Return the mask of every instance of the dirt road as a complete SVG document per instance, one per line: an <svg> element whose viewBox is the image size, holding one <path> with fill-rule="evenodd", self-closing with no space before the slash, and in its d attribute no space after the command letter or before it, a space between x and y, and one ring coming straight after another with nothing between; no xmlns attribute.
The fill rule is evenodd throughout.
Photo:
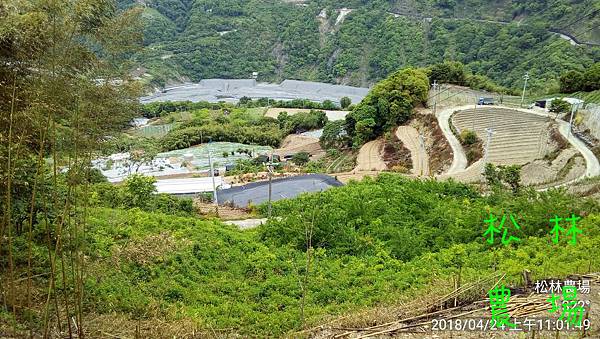
<svg viewBox="0 0 600 339"><path fill-rule="evenodd" d="M458 107L449 108L442 111L437 115L438 121L443 132L452 147L454 155L452 166L448 172L440 176L442 179L466 171L467 160L461 144L451 131L448 120L454 112L470 108L471 106ZM584 175L576 180L558 185L556 187L569 185L587 177L600 176L600 164L597 158L587 146L569 131L569 123L558 119L556 121L559 125L559 131L561 135L567 139L571 145L581 153L586 162L586 170ZM497 106L495 107L510 109L537 115L554 119L554 115L546 112L541 112L536 110L515 108L509 107ZM473 177L467 173L462 174L458 177L464 176ZM469 168L469 172L476 170Z"/></svg>
<svg viewBox="0 0 600 339"><path fill-rule="evenodd" d="M381 153L383 146L383 140L377 139L369 142L363 145L360 150L357 159L357 167L353 170L357 172L362 171L383 171L387 169L387 166L383 160Z"/></svg>
<svg viewBox="0 0 600 339"><path fill-rule="evenodd" d="M468 162L462 146L459 141L454 135L451 130L449 124L449 119L454 112L470 108L473 106L464 106L462 107L448 108L438 113L437 117L440 128L441 128L453 151L453 160L452 164L450 168L446 174L451 175L465 170L467 166Z"/></svg>
<svg viewBox="0 0 600 339"><path fill-rule="evenodd" d="M420 137L418 131L414 127L406 126L399 126L396 131L396 136L410 152L413 166L412 173L419 176L425 176L429 175L429 156L421 145Z"/></svg>
<svg viewBox="0 0 600 339"><path fill-rule="evenodd" d="M289 135L282 141L281 148L274 150L273 153L282 157L286 155L293 154L301 152L306 152L311 155L313 160L318 159L325 155L324 151L321 147L319 143L319 139L311 137L293 134Z"/></svg>

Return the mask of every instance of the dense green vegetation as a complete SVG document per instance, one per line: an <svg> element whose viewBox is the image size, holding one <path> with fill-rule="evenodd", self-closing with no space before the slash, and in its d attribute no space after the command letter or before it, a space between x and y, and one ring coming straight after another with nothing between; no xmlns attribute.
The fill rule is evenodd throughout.
<svg viewBox="0 0 600 339"><path fill-rule="evenodd" d="M174 112L184 112L205 109L217 110L221 109L246 108L273 107L282 108L293 108L319 110L340 110L341 108L329 100L318 102L311 101L307 99L281 100L275 100L264 98L253 100L247 97L242 97L239 101L238 105L236 106L222 102L220 103L211 103L203 101L197 102L186 101L174 102L169 101L165 102L154 102L145 104L141 106L141 111L144 117L149 118L161 117ZM351 105L348 102L349 98L345 98L348 105L343 108L347 108Z"/></svg>
<svg viewBox="0 0 600 339"><path fill-rule="evenodd" d="M564 31L582 41L591 40L600 41L599 21L594 0L577 1L567 0L508 1L492 2L459 0L455 1L402 1L314 0L300 5L273 0L231 1L205 0L147 1L146 48L135 56L135 60L153 74L155 85L163 85L167 79L185 76L193 80L205 78L249 78L254 71L259 72L259 80L278 81L286 78L323 81L365 86L385 77L398 69L409 66L425 66L445 60L461 61L474 74L487 76L500 85L513 89L521 88L524 72L530 71L532 89L545 91L550 85L558 91L558 76L569 70L582 71L600 59L599 47L573 46L550 31ZM338 22L339 10L344 7L354 10L342 21ZM129 0L121 0L123 7L134 2ZM318 16L323 10L325 18Z"/></svg>
<svg viewBox="0 0 600 339"><path fill-rule="evenodd" d="M543 237L550 217L555 213L563 216L571 210L586 214L597 210L598 206L591 201L580 200L555 192L544 194L528 191L516 196L501 192L486 199L471 188L462 184L412 181L395 175L382 175L374 182L367 181L340 189L330 190L318 195L305 196L292 200L279 202L274 209L274 214L280 216L282 220L272 221L262 231L263 240L279 245L290 245L300 249L305 249L304 229L295 225L303 221L301 211L313 210L310 206L319 206L319 217L315 220L312 241L313 246L322 247L336 254L355 255L374 251L378 243L383 243L393 257L403 260L409 260L426 252L436 251L456 243L467 243L481 238L482 219L489 213L502 214L502 211L509 211L518 216L527 225L522 228L523 236Z"/></svg>
<svg viewBox="0 0 600 339"><path fill-rule="evenodd" d="M345 133L351 138L353 146L357 147L370 140L374 139L395 126L409 121L413 114L413 109L419 105L426 105L429 91L429 81L425 70L408 68L396 72L386 79L376 84L367 95L346 117Z"/></svg>
<svg viewBox="0 0 600 339"><path fill-rule="evenodd" d="M468 71L462 63L457 61L444 61L444 62L431 65L427 69L427 74L431 82L452 84L464 86L477 90L484 90L497 93L507 93L511 92L509 89L499 86L485 76L481 75L475 75Z"/></svg>
<svg viewBox="0 0 600 339"><path fill-rule="evenodd" d="M560 77L560 88L561 92L567 93L571 93L575 92L584 91L588 92L598 90L600 89L600 61L583 72L577 71L571 71L567 72Z"/></svg>
<svg viewBox="0 0 600 339"><path fill-rule="evenodd" d="M100 206L125 209L137 208L144 211L153 212L160 212L174 215L193 216L195 212L191 198L177 198L167 194L157 194L155 185L156 179L152 177L147 177L139 174L135 174L128 177L121 185L117 186L107 183L97 183L92 187L91 198L91 204L95 206Z"/></svg>
<svg viewBox="0 0 600 339"><path fill-rule="evenodd" d="M183 318L191 319L202 330L229 328L240 335L277 336L319 323L324 315L333 315L379 305L392 304L404 295L417 295L430 283L450 280L459 270L465 283L499 270L507 273L506 283L519 282L522 269L530 269L535 278L563 276L587 268L597 269L599 264L595 259L599 254L600 234L594 226L600 221L598 202L569 196L557 191L541 193L526 190L514 196L500 190L486 198L464 184L409 180L395 174L385 174L376 179L276 203L273 212L278 217L256 231L243 232L214 220L201 220L133 210L94 208L91 213L83 240L90 270L83 281L86 294L83 306L86 312L128 314L131 320L160 319L168 322ZM483 238L484 220L490 214L513 213L522 228L514 233L522 241L508 246L487 244ZM574 248L563 239L557 246L551 244L549 219L556 215L567 215L571 213L582 215L579 226L585 231ZM36 267L48 265L43 246L37 243L33 249ZM19 239L13 246L18 260L24 260L22 243Z"/></svg>
<svg viewBox="0 0 600 339"><path fill-rule="evenodd" d="M236 142L246 144L254 144L278 147L282 139L289 134L322 128L327 122L327 117L323 111L315 110L295 114L290 116L283 112L275 119L263 116L263 112L227 104L213 104L211 109L206 108L189 111L191 119L179 124L162 137L159 143L165 151L185 148L211 141L221 141ZM207 103L164 103L169 105L171 111L194 109L199 106L211 105ZM156 112L168 112L162 104L152 104L144 109L152 115ZM157 113L161 115L165 113Z"/></svg>
<svg viewBox="0 0 600 339"><path fill-rule="evenodd" d="M273 204L273 217L257 229L245 231L196 215L191 200L156 194L152 179L134 175L118 186L108 184L89 164L106 150L130 151L138 166L160 149L176 149L208 141L222 140L276 145L285 134L324 126L323 145L334 147L361 144L410 119L414 108L425 103L432 74L445 75L439 80L458 83L487 67L485 58L475 58L473 39L483 35L498 38L507 45L489 47L488 52L514 57L515 46L527 41L542 43L544 35L528 37L531 24L479 32L458 42L466 26L452 20L413 21L388 15L386 11L400 9L395 2L336 1L335 5L357 8L342 25L335 26L334 1L319 0L300 6L267 0L179 0L150 2L146 10L117 11L112 1L42 0L30 3L8 0L0 3L0 203L0 334L10 337L116 336L123 337L178 337L183 332L211 336L216 332L243 337L298 336L296 332L323 323L323 319L383 305L396 305L403 298L424 295L429 285L449 284L458 275L466 283L498 271L506 273L504 284L518 283L523 269L531 270L533 279L554 277L600 269L600 205L597 201L555 190L537 192L519 186L518 167L489 168L485 174L492 189L484 195L473 187L451 181L411 180L393 173ZM392 74L351 110L348 120L329 123L321 110L266 119L262 110L241 105L198 103L164 103L139 106L139 87L128 78L131 57L145 60L155 76L164 80L178 72L197 78L209 74L233 77L258 68L265 79L290 76L360 83ZM508 245L488 244L482 236L489 215L513 214L521 227L512 234L522 240ZM163 138L146 139L119 136L140 110L147 116L171 121L173 129ZM443 53L467 64L445 63L427 69L414 67L392 72L439 47L420 44L419 35L427 27L427 41L451 36ZM567 243L566 235L557 245L550 240L551 217L579 214L582 233L575 246ZM415 4L419 10L441 15L458 14L460 2L437 1ZM554 71L554 60L537 61L532 65L554 73L570 68L573 59L585 67L595 56L581 52ZM309 162L307 154L297 153L293 161L311 170L322 169L323 163ZM557 39L549 45L557 59L574 50ZM146 50L135 52L141 40L140 18L157 26L146 26ZM526 4L508 6L516 17L538 10ZM512 61L482 72L493 78L513 65ZM321 24L313 19L324 6L329 18ZM328 158L344 159L345 153L328 150ZM257 165L243 161L237 170ZM134 3L129 0L120 3L122 9ZM366 31L373 39L360 39ZM163 59L165 50L173 55Z"/></svg>
<svg viewBox="0 0 600 339"><path fill-rule="evenodd" d="M42 1L28 2L8 0L0 2L0 203L2 211L0 222L0 331L3 336L54 336L50 328L69 328L71 336L82 337L82 288L83 266L81 234L86 226L89 207L84 201L89 197L90 187L98 178L97 172L91 170L89 165L93 156L137 114L138 98L141 92L136 83L129 81L130 59L142 42L139 9L117 12L113 1ZM27 335L4 335L17 327L6 322L12 318L37 330ZM58 279L57 264L69 261L71 281L67 284L65 270ZM64 309L65 319L55 316ZM34 277L44 277L39 282Z"/></svg>
<svg viewBox="0 0 600 339"><path fill-rule="evenodd" d="M322 102L316 102L306 99L280 100L272 100L267 98L263 98L255 100L241 98L239 103L247 107L266 107L266 106L282 108L296 108L303 109L326 110L339 110L342 109L330 100L325 100ZM343 108L347 109L349 105Z"/></svg>
<svg viewBox="0 0 600 339"><path fill-rule="evenodd" d="M299 133L322 128L327 124L328 120L326 114L322 111L312 110L308 112L298 112L290 116L284 111L278 115L277 120L284 134Z"/></svg>

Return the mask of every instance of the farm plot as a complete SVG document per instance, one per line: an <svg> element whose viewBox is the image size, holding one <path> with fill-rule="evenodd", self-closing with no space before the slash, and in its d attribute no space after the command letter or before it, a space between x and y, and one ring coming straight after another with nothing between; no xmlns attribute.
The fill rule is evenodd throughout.
<svg viewBox="0 0 600 339"><path fill-rule="evenodd" d="M151 137L159 138L169 133L170 130L175 126L174 122L169 124L153 125L148 125L135 129L133 133L137 136L146 137L150 138Z"/></svg>
<svg viewBox="0 0 600 339"><path fill-rule="evenodd" d="M282 142L281 148L274 150L274 154L284 157L287 155L293 155L300 152L306 152L310 155L313 160L316 160L323 157L325 154L319 143L319 139L314 137L299 135L292 134L287 136Z"/></svg>
<svg viewBox="0 0 600 339"><path fill-rule="evenodd" d="M463 110L455 113L452 118L452 123L459 133L463 130L474 130L483 141L487 142L487 128L493 130L493 134L487 160L492 163L500 165L521 165L537 159L543 158L549 151L551 147L550 132L552 123L550 119L514 110L499 108L478 108Z"/></svg>
<svg viewBox="0 0 600 339"><path fill-rule="evenodd" d="M293 115L297 113L305 112L309 112L312 110L307 109L283 108L269 108L265 114L265 116L277 119L279 113L286 111L289 115ZM324 110L329 121L343 120L350 111L334 111Z"/></svg>

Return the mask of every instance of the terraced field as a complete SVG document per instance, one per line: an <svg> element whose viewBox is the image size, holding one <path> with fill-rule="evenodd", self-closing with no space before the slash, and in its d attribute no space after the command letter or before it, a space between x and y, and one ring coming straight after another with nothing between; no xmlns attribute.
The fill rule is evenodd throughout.
<svg viewBox="0 0 600 339"><path fill-rule="evenodd" d="M548 150L551 120L547 118L514 110L499 108L473 108L457 112L452 117L452 123L459 132L466 129L475 131L480 138L486 142L487 138L486 129L491 128L494 132L490 146L487 160L492 163L503 165L521 165L545 156Z"/></svg>

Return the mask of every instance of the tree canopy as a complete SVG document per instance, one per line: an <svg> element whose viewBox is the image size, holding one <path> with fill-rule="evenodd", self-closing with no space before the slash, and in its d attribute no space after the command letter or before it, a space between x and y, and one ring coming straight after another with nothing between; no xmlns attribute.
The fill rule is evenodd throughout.
<svg viewBox="0 0 600 339"><path fill-rule="evenodd" d="M345 130L351 138L354 146L358 146L381 135L386 131L397 125L408 121L412 116L414 108L419 105L425 105L427 101L429 88L429 80L424 69L407 68L396 72L386 79L376 84L367 95L346 117L346 123Z"/></svg>
<svg viewBox="0 0 600 339"><path fill-rule="evenodd" d="M422 67L447 60L462 62L466 70L477 76L485 76L502 86L512 89L522 88L522 75L529 70L531 77L529 88L541 91L551 85L558 88L558 76L571 69L581 71L600 60L600 47L573 46L553 31L562 31L578 35L578 39L593 38L593 28L598 26L598 16L580 17L582 13L593 13L595 1L587 0L574 3L568 0L557 0L550 6L546 0L498 2L472 1L462 6L460 1L432 1L407 2L392 1L322 0L306 2L301 6L284 1L257 0L249 1L229 1L225 7L219 0L147 1L145 49L134 55L134 60L151 74L153 85L162 86L167 79L250 78L257 71L259 80L276 82L286 78L368 86L404 67ZM344 7L352 10L342 20L341 11ZM577 19L578 25L568 25ZM131 5L131 0L122 0Z"/></svg>

